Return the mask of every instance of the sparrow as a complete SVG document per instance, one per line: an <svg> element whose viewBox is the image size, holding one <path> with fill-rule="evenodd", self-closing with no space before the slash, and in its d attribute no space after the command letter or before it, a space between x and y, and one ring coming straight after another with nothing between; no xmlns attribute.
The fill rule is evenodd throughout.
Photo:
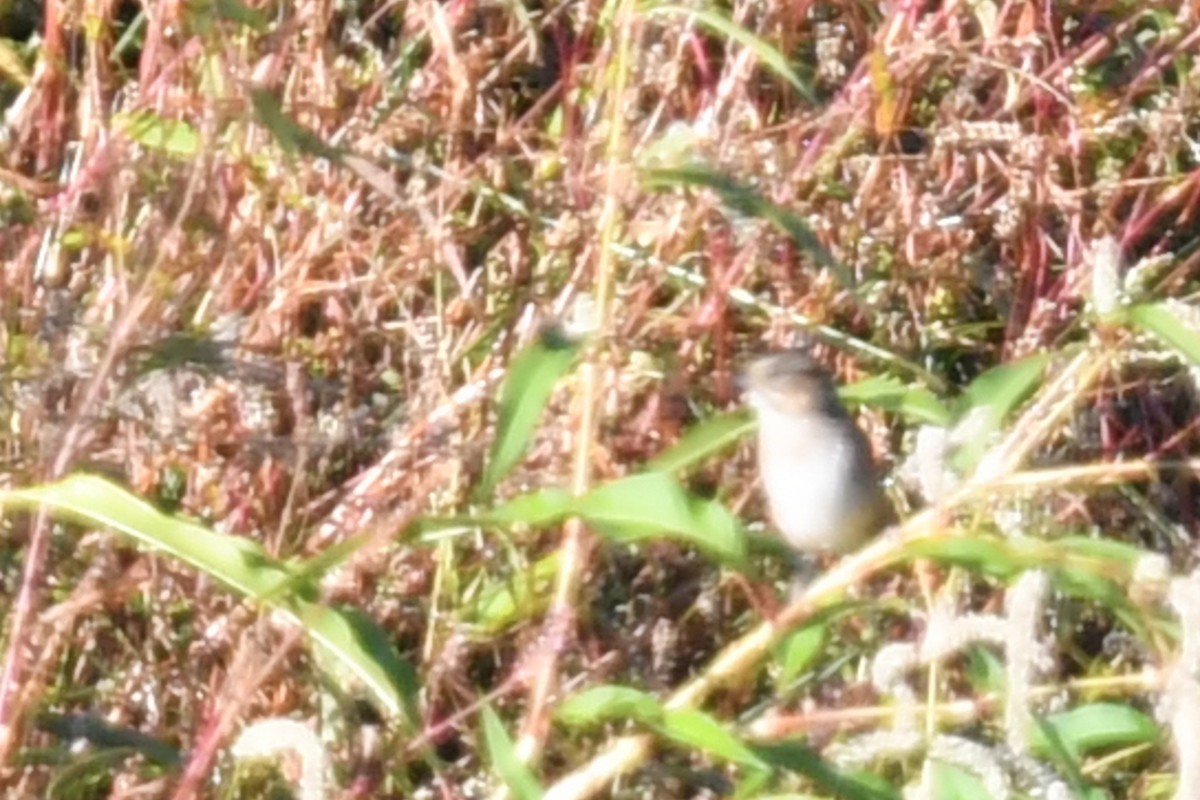
<svg viewBox="0 0 1200 800"><path fill-rule="evenodd" d="M749 364L744 373L745 399L758 418L757 463L771 519L788 544L800 554L832 553L843 554L857 549L895 520L894 511L882 488L869 443L840 400L833 377L802 350L788 350L759 357Z"/></svg>

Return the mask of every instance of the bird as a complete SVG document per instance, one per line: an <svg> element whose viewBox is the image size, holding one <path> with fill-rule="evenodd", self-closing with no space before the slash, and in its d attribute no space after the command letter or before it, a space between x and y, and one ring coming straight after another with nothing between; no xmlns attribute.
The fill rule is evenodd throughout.
<svg viewBox="0 0 1200 800"><path fill-rule="evenodd" d="M758 419L757 454L759 472L771 520L790 547L802 556L827 553L841 555L856 550L896 520L893 508L885 494L869 443L840 400L834 378L804 350L793 349L758 356L744 370L745 400Z"/></svg>

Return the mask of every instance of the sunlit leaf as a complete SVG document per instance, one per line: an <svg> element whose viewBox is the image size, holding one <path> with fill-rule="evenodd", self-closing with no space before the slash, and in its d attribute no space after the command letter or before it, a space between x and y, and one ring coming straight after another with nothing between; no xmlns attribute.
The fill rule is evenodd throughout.
<svg viewBox="0 0 1200 800"><path fill-rule="evenodd" d="M218 17L222 19L240 24L259 32L266 31L268 24L268 19L264 13L248 6L238 0L213 0L213 5Z"/></svg>
<svg viewBox="0 0 1200 800"><path fill-rule="evenodd" d="M503 780L508 789L517 800L537 800L543 796L543 791L529 767L518 756L512 741L505 730L501 721L489 705L485 705L481 712L481 718L484 740L490 763Z"/></svg>
<svg viewBox="0 0 1200 800"><path fill-rule="evenodd" d="M579 343L569 339L549 327L542 332L536 342L516 357L510 365L501 393L496 435L479 490L481 496L488 496L494 487L522 458L531 440L539 419L559 378L572 367L579 351Z"/></svg>
<svg viewBox="0 0 1200 800"><path fill-rule="evenodd" d="M648 462L645 469L666 472L685 471L689 468L699 465L709 458L727 449L755 428L755 423L749 412L738 411L731 413L717 415L694 426L675 444Z"/></svg>
<svg viewBox="0 0 1200 800"><path fill-rule="evenodd" d="M552 487L520 495L480 516L478 520L480 524L499 524L503 525L522 524L534 527L538 527L552 524L571 515L573 511L575 500L568 490Z"/></svg>
<svg viewBox="0 0 1200 800"><path fill-rule="evenodd" d="M851 405L863 405L896 413L913 422L944 426L950 425L953 416L931 391L922 387L908 387L894 377L881 375L872 377L839 389L839 398Z"/></svg>
<svg viewBox="0 0 1200 800"><path fill-rule="evenodd" d="M310 601L306 582L295 586L295 574L286 565L266 554L260 545L243 537L217 533L196 523L162 514L149 504L102 478L77 474L52 485L0 492L0 505L33 508L40 504L84 524L110 528L199 570L236 591L295 618L316 643L345 670L357 677L391 716L405 716L410 726L416 720L409 714L414 707L417 688L412 668L395 652L388 637L373 621L354 610L332 609Z"/></svg>
<svg viewBox="0 0 1200 800"><path fill-rule="evenodd" d="M751 50L763 65L790 84L796 91L809 100L815 102L815 96L810 88L791 67L786 58L774 47L759 37L734 22L717 10L667 4L648 8L649 15L672 15L683 16L693 19L718 34Z"/></svg>
<svg viewBox="0 0 1200 800"><path fill-rule="evenodd" d="M998 693L1003 691L1006 682L1005 671L1005 666L992 650L987 647L973 644L964 649L967 659L966 676L971 685L976 691L981 693L994 692Z"/></svg>
<svg viewBox="0 0 1200 800"><path fill-rule="evenodd" d="M662 720L654 727L661 734L674 742L696 748L725 760L753 767L766 767L765 763L750 748L715 719L707 714L695 709L665 710Z"/></svg>
<svg viewBox="0 0 1200 800"><path fill-rule="evenodd" d="M594 726L608 721L631 719L647 724L655 724L662 720L664 711L659 701L649 694L632 688L620 686L597 686L573 695L562 702L555 712L556 719L571 727Z"/></svg>
<svg viewBox="0 0 1200 800"><path fill-rule="evenodd" d="M1127 310L1127 317L1135 326L1150 332L1175 349L1194 364L1200 364L1200 333L1195 326L1188 324L1177 315L1169 303L1135 305Z"/></svg>
<svg viewBox="0 0 1200 800"><path fill-rule="evenodd" d="M934 759L931 768L932 796L940 800L1000 800L988 792L980 778L964 768Z"/></svg>
<svg viewBox="0 0 1200 800"><path fill-rule="evenodd" d="M800 742L784 741L766 744L756 744L753 749L759 760L774 769L797 773L805 776L831 797L840 800L900 800L901 793L884 778L864 772L846 772L832 765Z"/></svg>
<svg viewBox="0 0 1200 800"><path fill-rule="evenodd" d="M802 219L794 213L768 201L751 188L740 184L732 178L703 165L691 165L667 169L652 169L643 173L647 187L651 190L683 186L707 188L717 193L728 207L743 215L766 220L787 235L820 265L830 270L843 286L853 289L854 279L849 270L838 262Z"/></svg>
<svg viewBox="0 0 1200 800"><path fill-rule="evenodd" d="M494 582L484 588L474 606L474 619L486 632L496 632L509 627L516 622L534 617L548 606L552 594L554 577L558 574L559 554L555 552L530 566L527 574L512 575L508 580Z"/></svg>
<svg viewBox="0 0 1200 800"><path fill-rule="evenodd" d="M1105 539L1082 536L1068 536L1053 539L1053 545L1069 557L1100 559L1132 567L1141 559L1149 555L1147 551L1134 545L1113 539Z"/></svg>
<svg viewBox="0 0 1200 800"><path fill-rule="evenodd" d="M173 158L194 159L199 155L201 141L198 132L185 121L166 119L148 109L136 112L120 113L113 116L113 124L116 129L149 150L162 153Z"/></svg>
<svg viewBox="0 0 1200 800"><path fill-rule="evenodd" d="M973 416L972 440L964 445L954 457L954 465L961 472L975 465L993 443L992 437L1009 415L1031 396L1043 380L1051 354L1042 352L992 368L976 378L965 391L960 407L960 419Z"/></svg>
<svg viewBox="0 0 1200 800"><path fill-rule="evenodd" d="M798 677L813 663L823 650L828 634L828 627L824 624L808 624L788 634L780 646L780 654L781 671L779 684L788 684Z"/></svg>
<svg viewBox="0 0 1200 800"><path fill-rule="evenodd" d="M658 537L673 538L699 547L724 563L736 565L744 561L746 553L746 536L736 518L719 502L691 496L669 474L651 471L600 485L575 503L575 510L605 536L621 543L630 543Z"/></svg>
<svg viewBox="0 0 1200 800"><path fill-rule="evenodd" d="M1050 715L1043 720L1045 726L1051 728L1073 757L1077 760L1098 751L1147 744L1159 744L1163 733L1159 724L1146 714L1128 705L1115 703L1093 703ZM1036 726L1032 732L1031 745L1035 752L1045 753L1049 746L1043 726Z"/></svg>
<svg viewBox="0 0 1200 800"><path fill-rule="evenodd" d="M928 559L936 563L960 566L975 572L1003 578L1011 577L1026 568L1027 562L1004 541L993 537L977 537L958 536L942 538L915 540L903 548L900 555L901 559Z"/></svg>

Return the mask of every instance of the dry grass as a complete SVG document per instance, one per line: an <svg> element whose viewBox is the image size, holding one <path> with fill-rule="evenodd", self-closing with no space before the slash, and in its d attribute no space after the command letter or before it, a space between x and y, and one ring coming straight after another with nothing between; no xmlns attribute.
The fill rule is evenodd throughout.
<svg viewBox="0 0 1200 800"><path fill-rule="evenodd" d="M832 623L836 636L801 675L779 687L760 666L781 621L806 616L825 583L784 612L765 609L739 576L672 540L616 547L581 524L507 532L474 528L434 537L401 532L419 515L473 514L496 500L473 496L494 430L494 401L508 365L544 322L565 321L589 330L582 366L560 385L522 466L497 489L499 498L554 485L578 492L635 470L697 423L737 404L732 378L746 354L804 339L847 382L884 374L950 402L986 369L1049 352L1052 367L1031 404L1011 417L965 493L918 518L906 536L1097 533L1167 555L1176 575L1191 570L1197 514L1195 365L1119 312L1096 314L1098 242L1118 244L1123 302L1182 301L1173 311L1196 336L1200 10L1192 3L1139 3L737 4L720 12L760 45L676 12L634 6L362 2L49 2L6 7L0 44L28 73L0 64L6 115L0 142L0 360L0 486L28 486L82 470L107 474L157 505L254 539L279 558L311 556L365 529L375 542L325 587L326 601L355 605L380 624L420 676L420 730L381 724L367 704L316 665L304 638L194 571L107 534L8 512L0 521L5 666L0 681L0 752L6 796L117 797L271 796L274 777L235 778L228 749L246 722L276 716L318 721L344 797L478 797L497 786L477 709L487 699L544 786L567 798L585 773L623 797L689 797L824 789L785 769L752 786L753 771L679 742L642 764L656 740L621 724L581 731L551 719L562 697L597 683L639 686L683 708L697 704L742 735L803 707L768 738L807 732L815 749L854 727L881 728L887 694L863 675L884 644L917 641L936 606L998 613L1003 585L949 555L884 571L900 544L889 543L830 572L828 587L854 582L871 602ZM1113 608L1074 597L1053 601L1054 662L1033 694L1122 699L1149 712L1181 647L1159 599L1137 606L1147 639ZM986 647L921 671L923 727L1003 741L1003 721L978 676ZM1164 797L1197 766L1165 739L1080 755L1080 779L1126 797ZM696 468L688 484L753 520L762 518L745 446ZM53 722L91 717L179 749L174 767L115 752ZM558 565L502 624L479 625L481 600L554 552ZM913 418L870 407L862 416L890 469L915 447ZM876 772L899 784L918 780L921 759L878 759ZM821 267L819 252L774 212L802 219L843 271ZM687 172L700 164L757 197L736 211L737 192ZM780 579L781 559L757 554L756 572ZM804 83L800 92L769 60L775 51ZM744 662L711 660L753 637ZM621 764L592 761L597 753L633 754ZM702 681L737 663L720 687Z"/></svg>

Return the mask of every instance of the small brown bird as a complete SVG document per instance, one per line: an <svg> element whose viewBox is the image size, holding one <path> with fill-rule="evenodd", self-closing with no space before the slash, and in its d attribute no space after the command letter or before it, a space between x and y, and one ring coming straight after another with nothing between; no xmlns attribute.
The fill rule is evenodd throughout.
<svg viewBox="0 0 1200 800"><path fill-rule="evenodd" d="M882 489L868 442L840 401L833 378L802 351L790 350L759 357L745 370L746 398L758 417L758 459L760 473L772 520L791 547L802 553L844 553L857 549L895 519L892 507Z"/></svg>

